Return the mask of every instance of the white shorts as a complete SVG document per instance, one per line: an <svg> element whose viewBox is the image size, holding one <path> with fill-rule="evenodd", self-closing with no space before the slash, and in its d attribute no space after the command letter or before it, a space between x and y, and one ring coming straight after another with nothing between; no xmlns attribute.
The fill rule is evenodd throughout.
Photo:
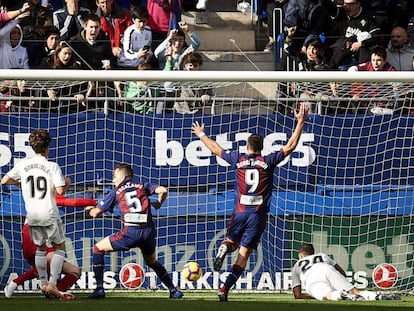
<svg viewBox="0 0 414 311"><path fill-rule="evenodd" d="M48 226L29 226L29 230L30 236L32 240L36 246L40 246L46 244L47 241L56 244L60 244L64 243L66 238L64 232L62 222L59 220L53 224Z"/></svg>
<svg viewBox="0 0 414 311"><path fill-rule="evenodd" d="M312 275L308 275L306 287L306 292L313 297L318 300L323 300L330 292L335 291L341 291L343 290L348 291L355 287L349 282L343 275L332 266L327 266L323 265L324 271L312 271Z"/></svg>

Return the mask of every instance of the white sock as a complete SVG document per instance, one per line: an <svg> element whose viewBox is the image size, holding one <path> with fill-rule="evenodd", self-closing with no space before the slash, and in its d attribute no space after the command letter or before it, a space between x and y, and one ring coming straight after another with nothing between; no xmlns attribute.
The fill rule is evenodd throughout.
<svg viewBox="0 0 414 311"><path fill-rule="evenodd" d="M47 264L46 251L43 251L37 250L35 254L35 265L38 273L39 279L41 282L41 284L43 284L47 283Z"/></svg>
<svg viewBox="0 0 414 311"><path fill-rule="evenodd" d="M62 250L56 250L54 253L50 263L50 276L49 281L54 284L57 284L57 280L58 280L61 274L64 261L65 252Z"/></svg>

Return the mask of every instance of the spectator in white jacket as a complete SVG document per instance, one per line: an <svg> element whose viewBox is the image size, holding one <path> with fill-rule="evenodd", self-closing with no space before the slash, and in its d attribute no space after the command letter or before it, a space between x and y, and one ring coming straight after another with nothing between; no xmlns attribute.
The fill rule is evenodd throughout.
<svg viewBox="0 0 414 311"><path fill-rule="evenodd" d="M14 19L6 24L0 28L0 69L29 69L29 60L27 51L25 47L21 46L23 35L21 28L18 23L18 20Z"/></svg>
<svg viewBox="0 0 414 311"><path fill-rule="evenodd" d="M391 38L388 44L387 49L387 61L398 71L412 71L413 69L414 48L408 39L407 31L402 27L398 26L393 28L391 32Z"/></svg>

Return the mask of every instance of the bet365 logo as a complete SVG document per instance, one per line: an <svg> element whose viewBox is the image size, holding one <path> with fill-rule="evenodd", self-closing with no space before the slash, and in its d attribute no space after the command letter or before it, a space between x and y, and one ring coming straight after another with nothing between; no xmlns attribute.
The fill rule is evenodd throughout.
<svg viewBox="0 0 414 311"><path fill-rule="evenodd" d="M372 276L373 283L379 288L384 289L389 289L393 287L396 283L398 278L398 274L397 270L392 264L384 263L379 265L378 265L374 268Z"/></svg>

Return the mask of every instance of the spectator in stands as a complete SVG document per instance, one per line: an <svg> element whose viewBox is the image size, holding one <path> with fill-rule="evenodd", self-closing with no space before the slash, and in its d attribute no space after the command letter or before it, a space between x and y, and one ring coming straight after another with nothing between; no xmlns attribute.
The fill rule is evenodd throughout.
<svg viewBox="0 0 414 311"><path fill-rule="evenodd" d="M112 0L96 0L96 7L97 5L96 15L100 17L101 21L102 30L107 33L112 45L112 52L115 57L117 57L120 55L121 51L122 40L124 35L125 30L132 24L129 12L124 8L120 6Z"/></svg>
<svg viewBox="0 0 414 311"><path fill-rule="evenodd" d="M71 45L75 53L79 58L82 65L82 69L91 69L93 70L110 69L115 67L115 58L112 53L111 43L106 33L101 30L100 18L94 14L88 14L84 20L84 28L78 35L78 36L71 41ZM110 62L103 62L104 60L108 60Z"/></svg>
<svg viewBox="0 0 414 311"><path fill-rule="evenodd" d="M20 18L19 24L23 32L23 38L22 45L29 49L34 48L31 46L36 46L40 42L44 40L45 30L53 24L52 17L52 13L47 6L46 8L40 4L40 0L27 0L30 7L30 14L24 18Z"/></svg>
<svg viewBox="0 0 414 311"><path fill-rule="evenodd" d="M152 55L151 44L152 46L152 36L151 29L146 25L148 18L148 12L145 7L136 7L131 12L131 17L133 24L126 29L123 44L123 48L117 60L117 66L125 68L137 68L140 63L149 62Z"/></svg>
<svg viewBox="0 0 414 311"><path fill-rule="evenodd" d="M1 11L0 14L0 27L11 20L16 18L23 13L29 10L30 8L29 4L27 2L23 4L22 7L16 10L8 11L9 10Z"/></svg>
<svg viewBox="0 0 414 311"><path fill-rule="evenodd" d="M65 86L57 86L52 89L47 89L47 95L49 99L49 111L54 112L77 112L85 110L86 104L84 96L81 92L82 88L86 89L85 84L68 84ZM49 58L48 64L50 69L62 70L63 69L80 69L81 65L77 60L76 56L66 42L61 42L58 46L55 52ZM60 101L59 97L69 97L73 98L73 101Z"/></svg>
<svg viewBox="0 0 414 311"><path fill-rule="evenodd" d="M182 0L147 0L147 9L149 13L148 25L151 29L153 33L153 49L161 42L166 38L170 30L177 29L179 28L178 22L182 21L181 20L181 10Z"/></svg>
<svg viewBox="0 0 414 311"><path fill-rule="evenodd" d="M182 58L189 52L198 50L201 44L201 42L197 34L191 30L188 24L184 22L180 22L179 25L180 29L174 29L170 31L168 37L156 48L154 52L155 56L158 60L161 69L166 70L179 70L181 66ZM186 35L190 38L191 42L190 46L187 45L185 39L186 39ZM170 62L166 63L168 58Z"/></svg>
<svg viewBox="0 0 414 311"><path fill-rule="evenodd" d="M158 105L157 99L160 95L160 89L156 87L149 86L147 81L131 81L126 84L124 92L124 97L130 99L126 99L126 111L141 114L146 114L155 113ZM152 68L150 64L145 62L138 65L138 70L151 70ZM132 97L135 100L131 100Z"/></svg>
<svg viewBox="0 0 414 311"><path fill-rule="evenodd" d="M164 70L182 70L182 60L187 54L196 50L201 46L201 42L198 36L195 32L192 32L188 24L184 22L180 22L179 25L180 29L175 29L171 30L168 36L154 51L155 56L158 60L160 68ZM166 93L166 97L170 97L174 98L177 96L176 91L171 82L165 82L164 86ZM173 107L174 103L173 101L165 101L164 111L168 113L174 111ZM190 38L191 42L190 46L186 45L185 39L186 35Z"/></svg>
<svg viewBox="0 0 414 311"><path fill-rule="evenodd" d="M305 52L305 45L309 40L310 38L324 34L331 28L331 21L328 9L317 0L289 0L286 8L284 20L285 28L291 30L291 38L289 45L286 49L290 50L289 54L296 54L301 51Z"/></svg>
<svg viewBox="0 0 414 311"><path fill-rule="evenodd" d="M48 57L54 53L60 40L60 31L54 26L50 26L45 29L45 39L40 42L36 42L36 44L31 45L26 49L28 50L29 64L30 68L37 68L42 67L45 62L48 58Z"/></svg>
<svg viewBox="0 0 414 311"><path fill-rule="evenodd" d="M56 10L53 14L53 22L54 26L60 30L60 38L62 41L71 40L76 37L80 33L84 26L84 18L90 13L89 9L79 6L79 0L65 0L65 5L62 9Z"/></svg>
<svg viewBox="0 0 414 311"><path fill-rule="evenodd" d="M177 113L186 114L193 114L204 110L211 100L211 94L212 96L211 88L206 88L191 82L192 83L183 83L180 92L180 96L174 104L174 108ZM202 69L203 60L201 55L196 52L189 52L185 57L183 61L183 69L187 71L200 70Z"/></svg>
<svg viewBox="0 0 414 311"><path fill-rule="evenodd" d="M387 62L387 54L386 50L382 47L381 46L377 46L372 49L371 56L371 60L367 62L362 63L355 66L350 67L347 71L396 71L396 69L391 65Z"/></svg>
<svg viewBox="0 0 414 311"><path fill-rule="evenodd" d="M385 49L381 46L377 46L372 49L371 56L371 60L367 62L349 68L348 71L397 71L387 61L387 54ZM364 97L373 98L378 97L381 93L376 86L365 87L362 83L351 83L351 93L356 100ZM374 104L374 107L380 107L382 111L384 108L393 108L394 104L394 101L371 101L371 105ZM369 106L369 102L362 101L357 104L357 113L365 113L367 108L373 108Z"/></svg>
<svg viewBox="0 0 414 311"><path fill-rule="evenodd" d="M263 50L266 52L272 52L274 49L274 43L279 33L283 31L283 29L278 29L274 24L275 22L273 14L275 9L281 9L282 14L281 18L282 22L284 18L284 13L288 4L288 0L258 0L258 10L259 19L263 11L266 11L267 15L267 26L268 42Z"/></svg>
<svg viewBox="0 0 414 311"><path fill-rule="evenodd" d="M28 11L11 20L0 28L0 69L29 69L29 60L28 56L27 49L21 45L23 38L23 33L19 23L20 18L24 18L30 12Z"/></svg>
<svg viewBox="0 0 414 311"><path fill-rule="evenodd" d="M100 18L94 14L90 14L85 17L84 23L85 27L80 33L77 38L71 41L71 46L81 63L81 69L100 70L108 70L115 67L116 59L113 54L111 44L106 33L101 30ZM117 92L118 97L122 97L122 93L119 87L119 83L111 84L113 83L99 82L100 83L91 82L86 97L92 96L97 97L114 97L116 92ZM102 105L88 101L88 107L93 109ZM111 108L115 108L114 104Z"/></svg>
<svg viewBox="0 0 414 311"><path fill-rule="evenodd" d="M330 46L332 50L332 55L330 61L330 67L342 70L346 70L351 66L368 61L370 58L370 50L373 46L378 45L380 33L380 30L373 17L367 15L361 6L360 0L344 0L343 6L348 18L342 36L335 43Z"/></svg>
<svg viewBox="0 0 414 311"><path fill-rule="evenodd" d="M398 26L394 27L391 33L391 38L388 44L386 52L387 52L387 60L389 64L393 66L396 70L401 71L412 71L413 69L414 48L411 42L409 42L406 30L402 27Z"/></svg>

